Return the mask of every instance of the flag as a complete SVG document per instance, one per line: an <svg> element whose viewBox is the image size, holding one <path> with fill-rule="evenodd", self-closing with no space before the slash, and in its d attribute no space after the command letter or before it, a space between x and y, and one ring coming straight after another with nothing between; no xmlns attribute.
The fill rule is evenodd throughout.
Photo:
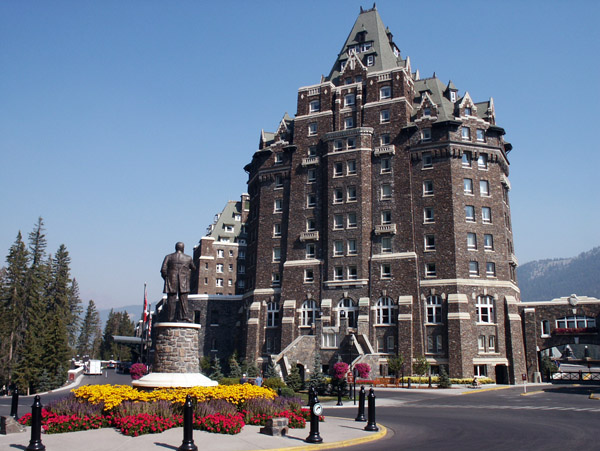
<svg viewBox="0 0 600 451"><path fill-rule="evenodd" d="M151 335L152 317L151 313L150 315L151 309L151 305L150 303L148 308L149 312L148 317L147 332L149 338Z"/></svg>
<svg viewBox="0 0 600 451"><path fill-rule="evenodd" d="M147 320L148 312L148 308L147 293L146 282L144 285L144 298L143 317L143 324L145 324Z"/></svg>

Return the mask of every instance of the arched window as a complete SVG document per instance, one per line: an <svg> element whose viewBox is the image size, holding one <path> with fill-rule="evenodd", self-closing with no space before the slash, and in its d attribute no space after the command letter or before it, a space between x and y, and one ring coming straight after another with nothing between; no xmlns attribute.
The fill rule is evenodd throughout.
<svg viewBox="0 0 600 451"><path fill-rule="evenodd" d="M301 318L301 326L310 326L313 324L316 312L317 307L316 306L316 302L313 300L305 300L302 305L300 310Z"/></svg>
<svg viewBox="0 0 600 451"><path fill-rule="evenodd" d="M348 326L353 328L357 328L358 310L358 306L354 303L352 299L348 298L344 298L339 301L337 308L338 310L338 325L341 323L340 319L345 317L348 318Z"/></svg>
<svg viewBox="0 0 600 451"><path fill-rule="evenodd" d="M429 295L427 299L426 311L427 323L433 324L437 324L442 323L442 300L441 296L435 295Z"/></svg>
<svg viewBox="0 0 600 451"><path fill-rule="evenodd" d="M477 297L476 312L477 310L477 322L482 323L495 323L494 300L492 296L481 296L481 295Z"/></svg>
<svg viewBox="0 0 600 451"><path fill-rule="evenodd" d="M277 302L271 302L267 303L267 327L275 327L279 325L279 306Z"/></svg>
<svg viewBox="0 0 600 451"><path fill-rule="evenodd" d="M388 297L383 297L378 300L376 307L377 316L376 320L376 324L381 325L387 325L395 323L394 312L394 305L392 299Z"/></svg>

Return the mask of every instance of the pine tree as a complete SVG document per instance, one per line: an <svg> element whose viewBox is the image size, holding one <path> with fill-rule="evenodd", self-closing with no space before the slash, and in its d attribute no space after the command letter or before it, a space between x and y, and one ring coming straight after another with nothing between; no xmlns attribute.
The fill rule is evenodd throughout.
<svg viewBox="0 0 600 451"><path fill-rule="evenodd" d="M90 358L95 359L100 357L100 347L102 338L102 334L100 322L100 317L93 300L90 300L87 307L86 314L83 320L80 333L77 342L77 353L82 356L87 354Z"/></svg>
<svg viewBox="0 0 600 451"><path fill-rule="evenodd" d="M235 378L239 379L241 378L243 373L241 368L237 360L237 355L238 354L234 353L229 360L229 377L231 378Z"/></svg>
<svg viewBox="0 0 600 451"><path fill-rule="evenodd" d="M444 365L440 366L440 371L438 388L450 388L452 384L451 383L448 373L447 373Z"/></svg>
<svg viewBox="0 0 600 451"><path fill-rule="evenodd" d="M289 374L285 379L286 385L296 392L298 392L302 387L302 382L299 370L297 366L293 365Z"/></svg>
<svg viewBox="0 0 600 451"><path fill-rule="evenodd" d="M82 324L81 315L83 311L82 306L82 302L80 297L78 284L75 278L73 278L70 288L69 287L68 299L70 315L69 321L67 326L69 338L68 337L69 346L72 351L76 351L78 337L80 332L80 329Z"/></svg>
<svg viewBox="0 0 600 451"><path fill-rule="evenodd" d="M22 350L25 318L26 300L25 284L28 268L28 252L22 238L21 232L19 232L14 244L10 248L6 261L8 266L4 268L0 289L0 343L0 379L4 381L11 379L17 359Z"/></svg>
<svg viewBox="0 0 600 451"><path fill-rule="evenodd" d="M264 376L266 377L264 378L276 378L280 379L280 377L272 360L270 358L266 368Z"/></svg>
<svg viewBox="0 0 600 451"><path fill-rule="evenodd" d="M129 336L133 336L134 332L134 325L127 312L115 312L111 308L102 336L102 340L100 345L101 355L104 360L115 359L128 362L131 358L131 349L127 346L120 345L114 342L113 335Z"/></svg>
<svg viewBox="0 0 600 451"><path fill-rule="evenodd" d="M218 381L222 379L224 377L222 372L220 363L219 359L215 357L213 360L209 377L210 379Z"/></svg>
<svg viewBox="0 0 600 451"><path fill-rule="evenodd" d="M316 389L319 394L323 394L326 390L327 386L327 382L324 374L322 371L322 363L320 353L317 351L315 354L313 370L308 386Z"/></svg>
<svg viewBox="0 0 600 451"><path fill-rule="evenodd" d="M242 363L242 372L246 374L250 377L254 377L258 376L259 373L258 368L255 362L256 361L244 359Z"/></svg>

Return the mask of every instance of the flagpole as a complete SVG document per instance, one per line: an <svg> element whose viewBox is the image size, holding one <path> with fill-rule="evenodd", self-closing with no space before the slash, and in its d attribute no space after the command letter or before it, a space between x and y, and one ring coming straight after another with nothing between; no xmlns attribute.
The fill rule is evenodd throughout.
<svg viewBox="0 0 600 451"><path fill-rule="evenodd" d="M147 344L147 330L146 326L147 314L147 284L145 281L144 286L144 299L143 312L142 319L143 317L142 328L142 350L141 348L142 353L141 357L143 358L144 353L146 352Z"/></svg>

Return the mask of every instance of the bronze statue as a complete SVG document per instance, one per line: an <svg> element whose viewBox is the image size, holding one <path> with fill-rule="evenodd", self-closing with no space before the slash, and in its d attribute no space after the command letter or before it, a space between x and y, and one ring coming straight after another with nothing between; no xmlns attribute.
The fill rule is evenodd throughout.
<svg viewBox="0 0 600 451"><path fill-rule="evenodd" d="M178 242L175 246L176 252L168 255L164 258L161 270L161 275L165 282L163 292L167 294L167 322L190 322L188 315L188 295L190 291L190 287L191 271L195 270L196 268L191 257L183 253L184 249L184 243ZM179 302L176 301L179 294Z"/></svg>

